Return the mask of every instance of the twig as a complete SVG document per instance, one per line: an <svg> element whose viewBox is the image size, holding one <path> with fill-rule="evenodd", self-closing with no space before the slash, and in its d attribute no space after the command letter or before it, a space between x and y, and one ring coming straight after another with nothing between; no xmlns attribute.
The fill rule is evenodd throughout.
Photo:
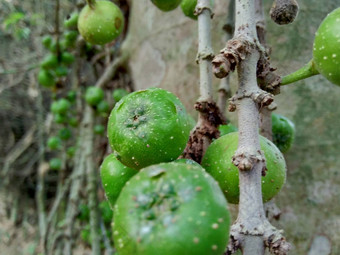
<svg viewBox="0 0 340 255"><path fill-rule="evenodd" d="M18 142L16 144L9 152L6 156L5 161L4 159L4 164L1 175L4 179L4 186L6 186L9 182L9 178L10 178L8 174L9 173L11 164L31 145L34 141L34 136L36 129L36 125L33 125L26 133L22 139Z"/></svg>
<svg viewBox="0 0 340 255"><path fill-rule="evenodd" d="M86 129L84 133L85 137L82 138L84 142L84 151L83 153L86 159L87 188L90 213L90 221L91 241L92 255L100 255L101 251L100 244L100 232L99 234L100 227L98 205L97 188L98 190L98 170L94 167L93 150L94 143L93 145L94 138L93 129L94 117L94 113L91 107L88 104L85 109L87 114Z"/></svg>
<svg viewBox="0 0 340 255"><path fill-rule="evenodd" d="M59 21L60 17L60 0L56 0L55 15L55 26L56 44L56 53L59 61L60 61L61 55L59 40L60 34Z"/></svg>
<svg viewBox="0 0 340 255"><path fill-rule="evenodd" d="M225 123L225 121L212 97L212 66L211 61L214 56L211 45L211 23L212 13L210 5L210 0L198 0L198 3L196 7L196 12L198 15L198 24L199 46L197 58L197 62L199 63L200 73L200 96L195 105L195 109L199 112L199 116L197 124L191 134L188 142L183 154L183 157L192 159L198 162L200 162L207 148L213 139L219 137L219 132L217 128L218 125Z"/></svg>
<svg viewBox="0 0 340 255"><path fill-rule="evenodd" d="M67 207L65 219L66 223L65 236L69 237L65 239L64 252L65 255L72 255L72 250L74 243L73 235L74 231L74 224L76 216L78 212L79 194L82 187L83 178L77 178L72 181ZM82 123L81 122L79 137L83 138L79 142L77 147L77 151L75 157L75 161L73 173L74 175L78 175L84 177L86 173L86 157L82 150L85 150L86 138L87 138L86 133L87 126L89 122L92 118L92 114L93 114L91 109L85 108L84 115Z"/></svg>
<svg viewBox="0 0 340 255"><path fill-rule="evenodd" d="M45 185L44 172L38 171L37 175L36 194L36 200L38 211L38 219L39 225L40 241L42 245L45 238L46 232L46 219L45 196ZM41 91L39 86L35 78L31 77L33 88L34 86L37 92L36 103L38 111L37 114L37 126L40 126L44 121L44 117L43 100ZM45 143L44 136L44 129L40 127L37 131L37 137L39 161L39 166L42 166L44 163ZM41 169L41 167L38 168Z"/></svg>
<svg viewBox="0 0 340 255"><path fill-rule="evenodd" d="M117 70L120 66L125 65L129 57L128 51L123 49L125 48L122 45L121 55L117 58L115 58L111 64L106 68L104 72L98 80L95 85L95 86L103 88L101 87L103 87L109 82L116 73Z"/></svg>

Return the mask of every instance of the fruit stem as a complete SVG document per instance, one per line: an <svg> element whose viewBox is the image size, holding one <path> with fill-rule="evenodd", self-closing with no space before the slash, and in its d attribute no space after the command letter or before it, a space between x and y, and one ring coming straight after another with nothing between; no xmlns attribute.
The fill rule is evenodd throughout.
<svg viewBox="0 0 340 255"><path fill-rule="evenodd" d="M95 3L96 5L96 0L86 0L87 3L91 9L94 9Z"/></svg>
<svg viewBox="0 0 340 255"><path fill-rule="evenodd" d="M319 74L320 73L316 70L315 65L313 59L312 59L304 66L298 70L292 73L282 77L281 84L280 83L281 86L290 84L295 82L301 80L308 78L315 75Z"/></svg>

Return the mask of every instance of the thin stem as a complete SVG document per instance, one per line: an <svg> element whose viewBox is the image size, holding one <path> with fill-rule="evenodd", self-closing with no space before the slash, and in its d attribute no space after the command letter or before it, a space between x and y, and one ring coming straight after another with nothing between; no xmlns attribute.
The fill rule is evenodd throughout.
<svg viewBox="0 0 340 255"><path fill-rule="evenodd" d="M94 136L92 131L93 129L94 118L94 114L91 106L87 105L86 108L88 112L92 113L88 115L89 117L86 128L87 141L84 153L86 158L87 180L87 185L88 195L90 214L90 221L91 241L92 255L101 255L100 238L100 218L98 208L98 199L97 195L98 185L98 172L94 164L93 154Z"/></svg>
<svg viewBox="0 0 340 255"><path fill-rule="evenodd" d="M198 3L196 9L199 13L198 18L198 36L199 42L198 57L200 72L200 97L199 101L212 101L212 68L211 59L213 55L213 52L211 44L211 17L212 13L210 7L210 0L198 0Z"/></svg>
<svg viewBox="0 0 340 255"><path fill-rule="evenodd" d="M45 151L44 138L44 128L37 128L37 134L39 146L39 170L37 176L36 196L36 200L38 211L38 217L40 237L41 245L44 242L46 233L46 220L45 199L45 194L46 196L45 187L45 177L43 171L41 171L42 167L41 167L44 163L44 155ZM43 101L41 92L40 87L37 87L37 96L36 101L38 110L37 117L37 126L41 125L44 121L43 116Z"/></svg>
<svg viewBox="0 0 340 255"><path fill-rule="evenodd" d="M281 84L280 83L281 86L290 84L300 80L302 80L313 76L318 74L320 73L316 70L315 65L313 60L311 60L304 66L298 70L292 73L282 77Z"/></svg>
<svg viewBox="0 0 340 255"><path fill-rule="evenodd" d="M229 78L230 80L229 75L221 80L218 92L218 100L217 104L223 116L225 116L226 110L226 105L227 99L231 97L230 85ZM231 0L228 7L227 18L226 24L225 24L223 28L226 33L225 34L225 41L227 41L231 39L232 38L232 34L234 30L235 16L235 0Z"/></svg>
<svg viewBox="0 0 340 255"><path fill-rule="evenodd" d="M59 42L60 32L59 23L60 17L59 19L60 9L60 0L56 0L55 17L55 26L56 44L56 53L59 61L60 61L61 55L61 51Z"/></svg>

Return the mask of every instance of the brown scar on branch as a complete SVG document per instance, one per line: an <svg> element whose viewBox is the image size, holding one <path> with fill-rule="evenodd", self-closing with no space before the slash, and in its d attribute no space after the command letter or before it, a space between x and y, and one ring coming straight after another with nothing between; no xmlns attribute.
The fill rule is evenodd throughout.
<svg viewBox="0 0 340 255"><path fill-rule="evenodd" d="M269 58L265 52L260 52L262 53L257 65L257 79L259 87L264 90L275 95L279 94L280 93L280 89L281 77L273 72L277 69L270 66Z"/></svg>
<svg viewBox="0 0 340 255"><path fill-rule="evenodd" d="M211 143L212 140L218 138L220 134L219 130L216 128L220 125L226 123L226 121L215 102L196 102L195 108L200 114L200 123L198 123L190 135L189 140L183 153L181 157L194 160L199 163L201 162L203 156L207 146Z"/></svg>

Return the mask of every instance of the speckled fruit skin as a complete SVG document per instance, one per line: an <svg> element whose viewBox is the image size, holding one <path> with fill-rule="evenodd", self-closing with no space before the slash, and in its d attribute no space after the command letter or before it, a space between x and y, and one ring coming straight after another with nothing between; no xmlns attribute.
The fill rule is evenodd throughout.
<svg viewBox="0 0 340 255"><path fill-rule="evenodd" d="M170 11L171 11L177 8L181 2L181 0L151 0L151 2L161 10L165 12Z"/></svg>
<svg viewBox="0 0 340 255"><path fill-rule="evenodd" d="M78 30L85 40L92 44L97 44L102 45L108 43L112 41L119 36L123 29L124 25L124 17L121 11L118 6L113 3L109 1L96 1L93 10L87 5L82 9L79 15L78 22Z"/></svg>
<svg viewBox="0 0 340 255"><path fill-rule="evenodd" d="M100 170L100 174L102 182L103 187L105 191L106 198L107 198L112 208L114 205L122 189L125 184L131 177L137 173L137 170L129 168L124 165L119 161L117 159L114 154L109 154L104 160L101 165Z"/></svg>
<svg viewBox="0 0 340 255"><path fill-rule="evenodd" d="M237 149L238 143L238 132L234 132L223 136L213 142L208 148L202 160L201 164L206 170L209 173L217 180L229 203L237 204L239 201L239 175L237 167L232 164L232 157ZM261 150L263 150L266 160L267 167L266 176L262 177L262 193L263 201L266 202L275 196L280 190L285 182L286 176L286 164L281 152L279 150L273 143L260 135L260 140Z"/></svg>
<svg viewBox="0 0 340 255"><path fill-rule="evenodd" d="M182 159L178 159L172 162L177 163L183 163L187 164L192 165L200 166L200 164L193 160L189 159L181 158Z"/></svg>
<svg viewBox="0 0 340 255"><path fill-rule="evenodd" d="M272 126L273 142L279 149L282 153L286 153L291 147L294 141L295 135L295 127L294 123L287 118L278 114L273 114L271 115L272 121Z"/></svg>
<svg viewBox="0 0 340 255"><path fill-rule="evenodd" d="M315 65L316 69L327 79L331 82L339 86L340 86L340 74L339 70L340 60L340 8L337 8L326 17L320 25L316 33L314 41L313 52L313 58Z"/></svg>
<svg viewBox="0 0 340 255"><path fill-rule="evenodd" d="M197 0L182 0L181 4L181 8L184 14L188 17L192 19L197 20L197 16L194 14L196 5L197 5Z"/></svg>
<svg viewBox="0 0 340 255"><path fill-rule="evenodd" d="M126 183L114 207L115 220L113 226L113 236L119 255L188 255L192 254L199 255L221 255L227 246L229 235L230 218L226 200L216 182L202 167L188 164L171 162L151 166L143 169Z"/></svg>
<svg viewBox="0 0 340 255"><path fill-rule="evenodd" d="M118 154L117 158L125 165L133 168L138 169L154 164L175 160L183 151L189 138L190 128L188 116L184 107L178 98L170 92L159 88L151 88L145 90L137 91L126 96L116 104L110 115L108 123L108 136L111 147Z"/></svg>

